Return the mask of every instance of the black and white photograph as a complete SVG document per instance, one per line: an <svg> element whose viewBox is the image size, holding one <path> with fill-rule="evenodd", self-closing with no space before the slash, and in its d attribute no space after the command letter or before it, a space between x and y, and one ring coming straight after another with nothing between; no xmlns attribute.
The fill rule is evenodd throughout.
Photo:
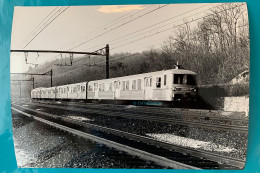
<svg viewBox="0 0 260 173"><path fill-rule="evenodd" d="M238 170L245 168L248 138L249 102L249 82L250 48L248 12L246 3L182 3L176 4L99 5L85 6L14 6L10 56L10 80L13 139L17 164L18 168L103 168L126 169L203 169Z"/></svg>

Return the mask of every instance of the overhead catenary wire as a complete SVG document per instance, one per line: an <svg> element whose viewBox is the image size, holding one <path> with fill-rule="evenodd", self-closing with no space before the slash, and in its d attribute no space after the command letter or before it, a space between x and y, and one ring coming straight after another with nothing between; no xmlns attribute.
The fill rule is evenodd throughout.
<svg viewBox="0 0 260 173"><path fill-rule="evenodd" d="M167 24L164 25L156 28L154 28L150 30L134 36L126 39L124 40L117 41L120 42L124 41L140 36L145 37L144 34L153 32L153 31L157 32L157 34L153 34L156 35L160 33L162 32L154 31L161 28L162 28L166 26L171 25L184 19L180 19L180 20L175 21L171 23ZM125 36L122 37L127 37L128 35L132 35L142 30L144 29L142 29L138 31L136 31ZM196 15L200 13L205 12L203 11L201 12L199 12L195 14L193 14L187 17L184 18L186 18L193 17L191 16ZM206 10L205 11L209 10L213 10L211 9L216 8L222 5L223 4L216 6L208 9ZM173 28L176 27L175 25ZM185 24L188 22L184 23ZM110 43L111 45L111 42Z"/></svg>
<svg viewBox="0 0 260 173"><path fill-rule="evenodd" d="M127 37L131 35L133 35L139 32L147 29L160 24L168 21L181 16L191 12L195 11L199 9L207 6L211 4L207 4L196 8L180 14L167 19L154 24L148 26L133 32L123 36L117 38L107 42L111 43L114 42L123 38ZM93 48L100 46L101 44L99 44L99 45L91 47L90 49ZM195 15L201 13L205 11L207 11L205 10L198 13L192 15ZM213 7L211 8L215 8L217 7ZM206 9L208 10L210 9ZM101 43L103 44L105 43Z"/></svg>
<svg viewBox="0 0 260 173"><path fill-rule="evenodd" d="M98 35L97 36L83 42L75 46L68 50L71 50L81 46L90 41L95 39L108 33L125 25L138 19L158 10L170 4L165 4L165 5L157 7L157 8L147 12L133 19L131 19L131 20L121 24L113 28L112 28L109 30Z"/></svg>
<svg viewBox="0 0 260 173"><path fill-rule="evenodd" d="M210 14L202 17L200 17L196 19L192 19L191 21L180 24L169 28L165 29L161 31L157 31L157 32L143 37L132 41L128 42L124 44L122 44L118 46L111 48L111 50L119 48L132 43L142 40L147 38L161 33L172 29L186 24L197 21L210 16L214 15L215 14ZM229 8L230 9L225 9L218 12L216 13L220 13L224 11L233 9L241 6L245 4L241 4L241 5Z"/></svg>
<svg viewBox="0 0 260 173"><path fill-rule="evenodd" d="M133 16L137 14L142 12L142 10L140 11L135 11L137 12L133 11L132 11L127 14L123 16L122 17L124 18L119 18L115 20L113 20L117 22L115 23L117 23L125 19L126 17L127 19L130 15L131 19L132 17ZM114 25L113 21L111 23L104 26L105 27L107 28L113 25ZM142 9L145 10L151 7L152 5L147 6L149 7ZM131 14L132 13L134 14Z"/></svg>
<svg viewBox="0 0 260 173"><path fill-rule="evenodd" d="M22 46L32 35L34 31L35 33L37 29L41 27L39 26L42 25L43 27L44 23L42 22L46 21L45 22L49 20L50 19L46 19L59 7L57 7L53 9L40 23L27 35L21 43L20 46Z"/></svg>
<svg viewBox="0 0 260 173"><path fill-rule="evenodd" d="M67 7L63 10L53 19L39 31L29 42L25 45L23 49L27 47L41 32L48 26L58 17L70 7L69 5L68 7Z"/></svg>
<svg viewBox="0 0 260 173"><path fill-rule="evenodd" d="M108 23L97 28L96 28L88 33L84 35L79 38L74 40L73 42L72 40L72 44L78 40L81 40L83 36L84 37L87 37L87 39L89 35L99 32L105 29L106 30L111 26L112 26L123 20L127 19L130 15L130 17L135 15L139 13L141 13L141 11L132 11L120 17L113 20ZM149 8L149 6L146 8L145 9Z"/></svg>
<svg viewBox="0 0 260 173"><path fill-rule="evenodd" d="M162 32L165 32L163 31L157 31L157 32L152 34L138 39L127 43L125 45L132 43L137 41L140 40L150 37L153 37L151 36L156 35ZM207 16L202 16L204 17L190 21L183 24L182 24L169 28L166 29L169 30L171 29L185 24L196 21L197 20L202 19L202 18L207 17ZM124 45L120 45L117 47L112 47L112 49L115 49L119 47L124 46ZM225 9L225 10L229 10L230 9ZM209 16L212 15L211 13L210 15L207 15ZM244 5L243 3L242 5ZM234 8L236 8L235 6ZM231 9L233 8L229 8Z"/></svg>
<svg viewBox="0 0 260 173"><path fill-rule="evenodd" d="M162 6L160 6L143 14L138 16L138 17L135 18L130 20L131 21L128 21L113 28L108 31L102 33L95 37L85 41L82 43L78 44L78 45L73 47L68 50L70 50L74 49L88 42L89 41L93 40L112 31L125 25L144 16L160 9L170 4L166 4ZM58 57L56 56L55 56L50 59L52 59ZM54 61L54 63L58 61L58 59Z"/></svg>

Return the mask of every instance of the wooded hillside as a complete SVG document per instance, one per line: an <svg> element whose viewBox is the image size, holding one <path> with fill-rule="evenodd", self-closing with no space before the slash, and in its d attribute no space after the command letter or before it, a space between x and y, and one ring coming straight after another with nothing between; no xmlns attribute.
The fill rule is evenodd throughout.
<svg viewBox="0 0 260 173"><path fill-rule="evenodd" d="M245 70L249 69L249 32L247 10L245 6L240 6L237 4L225 4L217 8L200 20L196 22L184 21L184 24L179 26L174 29L169 37L159 49L152 49L139 53L125 53L115 54L110 56L110 77L126 76L127 75L170 69L178 62L184 68L196 72L198 75L197 79L199 85L214 84L220 84L227 83L232 79ZM43 73L53 69L53 86L92 80L101 79L105 79L105 57L99 57L89 56L74 59L73 66L55 66L53 61L35 67L29 72ZM50 87L50 76L43 77L36 77L35 80L37 87Z"/></svg>

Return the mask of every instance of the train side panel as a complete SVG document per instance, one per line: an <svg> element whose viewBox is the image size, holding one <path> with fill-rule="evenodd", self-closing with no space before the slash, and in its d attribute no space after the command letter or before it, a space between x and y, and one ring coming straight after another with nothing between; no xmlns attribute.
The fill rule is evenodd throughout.
<svg viewBox="0 0 260 173"><path fill-rule="evenodd" d="M87 82L81 82L83 83L79 83L67 85L67 98L70 99L77 99L79 100L86 99L86 91L87 93L86 88Z"/></svg>
<svg viewBox="0 0 260 173"><path fill-rule="evenodd" d="M95 81L90 81L88 84L87 97L88 99L111 100L155 100L172 101L172 73L163 72L155 74L143 74L125 77L124 78L120 77L120 78L107 79Z"/></svg>

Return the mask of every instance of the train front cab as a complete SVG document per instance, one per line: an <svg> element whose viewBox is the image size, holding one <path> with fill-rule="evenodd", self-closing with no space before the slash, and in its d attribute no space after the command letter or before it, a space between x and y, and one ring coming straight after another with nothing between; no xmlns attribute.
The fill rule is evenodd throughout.
<svg viewBox="0 0 260 173"><path fill-rule="evenodd" d="M169 102L188 101L193 101L195 100L197 95L196 86L196 73L195 73L191 71L179 69L176 69L172 70L163 71L160 73L154 74L150 77L146 76L144 79L144 100L163 101Z"/></svg>
<svg viewBox="0 0 260 173"><path fill-rule="evenodd" d="M172 92L173 101L196 101L197 94L196 81L196 75L197 74L189 72L191 73L177 73L173 74L173 79L172 88L173 94Z"/></svg>

